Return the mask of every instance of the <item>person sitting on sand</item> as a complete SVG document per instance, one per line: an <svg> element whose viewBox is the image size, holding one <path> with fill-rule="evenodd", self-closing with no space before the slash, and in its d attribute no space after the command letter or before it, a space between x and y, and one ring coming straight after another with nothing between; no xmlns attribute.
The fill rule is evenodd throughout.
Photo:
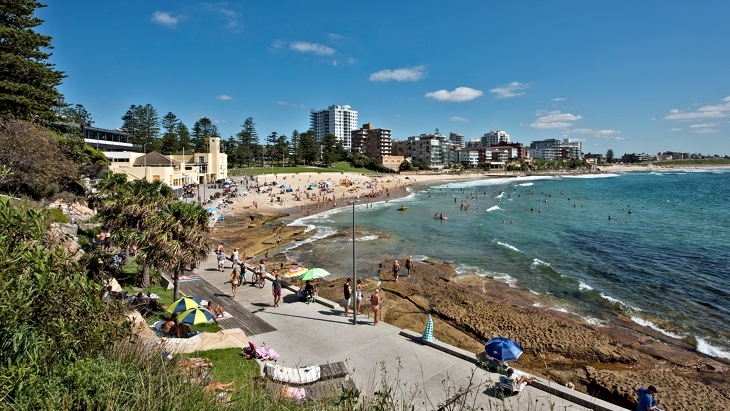
<svg viewBox="0 0 730 411"><path fill-rule="evenodd" d="M515 385L519 388L522 384L530 384L533 382L533 378L526 375L519 376L519 378L515 373L514 375L514 371L512 368L508 368L506 372L507 377L515 381Z"/></svg>

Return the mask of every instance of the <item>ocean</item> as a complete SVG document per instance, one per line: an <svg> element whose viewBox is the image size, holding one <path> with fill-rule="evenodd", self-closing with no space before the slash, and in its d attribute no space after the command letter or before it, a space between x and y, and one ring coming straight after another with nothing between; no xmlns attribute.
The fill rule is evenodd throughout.
<svg viewBox="0 0 730 411"><path fill-rule="evenodd" d="M693 343L699 353L730 360L730 169L702 169L687 171L632 172L581 176L543 176L474 180L423 187L412 187L409 196L391 201L355 207L357 275L376 279L378 265L384 258L453 260L459 276L480 276L485 282L500 281L535 295L535 305L576 314L599 327L620 312L639 325ZM291 225L305 225L316 233L305 241L281 246L287 257L306 266L326 268L334 277L351 276L353 207L346 207L295 220ZM433 218L435 213L443 213L447 220ZM407 205L406 212L396 209Z"/></svg>

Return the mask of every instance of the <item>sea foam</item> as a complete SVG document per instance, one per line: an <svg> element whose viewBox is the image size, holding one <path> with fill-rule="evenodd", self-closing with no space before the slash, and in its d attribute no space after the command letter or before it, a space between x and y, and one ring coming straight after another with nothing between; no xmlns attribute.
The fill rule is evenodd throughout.
<svg viewBox="0 0 730 411"><path fill-rule="evenodd" d="M696 350L699 352L712 357L719 358L730 359L730 351L727 351L720 348L712 345L708 343L703 339L697 337L697 343Z"/></svg>
<svg viewBox="0 0 730 411"><path fill-rule="evenodd" d="M502 209L498 206L496 205L494 206L493 206L487 209L486 212L489 212L497 210L501 210Z"/></svg>
<svg viewBox="0 0 730 411"><path fill-rule="evenodd" d="M586 284L581 281L580 283L579 281L579 290L582 291L589 291L594 289L590 286Z"/></svg>
<svg viewBox="0 0 730 411"><path fill-rule="evenodd" d="M548 263L536 258L534 258L532 263L531 264L531 268L534 269L539 267L541 266L550 267L552 266Z"/></svg>
<svg viewBox="0 0 730 411"><path fill-rule="evenodd" d="M632 316L631 319L634 322L642 326L650 328L654 330L672 338L679 339L683 338L684 336L665 330L648 320L643 319L638 317Z"/></svg>
<svg viewBox="0 0 730 411"><path fill-rule="evenodd" d="M504 247L517 252L521 252L519 249L507 243L499 241L497 241L497 244Z"/></svg>

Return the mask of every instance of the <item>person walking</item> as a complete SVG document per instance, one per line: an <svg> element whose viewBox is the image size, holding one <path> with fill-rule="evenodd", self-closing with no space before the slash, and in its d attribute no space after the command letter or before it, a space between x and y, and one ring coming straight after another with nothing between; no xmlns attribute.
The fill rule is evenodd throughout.
<svg viewBox="0 0 730 411"><path fill-rule="evenodd" d="M379 289L376 289L374 294L372 295L370 299L371 305L371 310L373 311L374 315L374 326L377 326L379 321L378 317L380 305L382 300L379 294Z"/></svg>
<svg viewBox="0 0 730 411"><path fill-rule="evenodd" d="M241 266L235 263L233 269L231 273L230 279L232 290L232 297L235 298L236 296L237 289L239 282L240 272Z"/></svg>
<svg viewBox="0 0 730 411"><path fill-rule="evenodd" d="M413 261L412 256L410 256L406 259L405 263L405 267L407 270L407 278L409 278L411 274L411 270L413 267Z"/></svg>
<svg viewBox="0 0 730 411"><path fill-rule="evenodd" d="M274 298L274 307L279 307L279 303L281 299L281 282L280 277L278 273L276 273L276 270L272 270L275 274L275 278L272 282L272 294Z"/></svg>
<svg viewBox="0 0 730 411"><path fill-rule="evenodd" d="M224 253L218 253L217 257L218 263L218 271L224 272L224 268L226 257Z"/></svg>
<svg viewBox="0 0 730 411"><path fill-rule="evenodd" d="M393 266L392 271L393 269L393 275L395 279L395 282L398 282L399 275L400 265L398 262L398 260L394 260Z"/></svg>
<svg viewBox="0 0 730 411"><path fill-rule="evenodd" d="M361 308L360 310L361 301L363 298L363 292L362 292L364 285L361 279L357 279L356 292L356 310L357 314L361 314Z"/></svg>
<svg viewBox="0 0 730 411"><path fill-rule="evenodd" d="M352 292L351 279L347 278L345 283L343 287L344 303L344 316L347 317L349 316L349 307L351 302Z"/></svg>

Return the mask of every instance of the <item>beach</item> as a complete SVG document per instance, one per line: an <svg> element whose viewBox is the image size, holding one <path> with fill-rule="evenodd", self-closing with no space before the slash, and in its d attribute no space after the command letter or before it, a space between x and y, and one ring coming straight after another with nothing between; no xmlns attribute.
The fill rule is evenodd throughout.
<svg viewBox="0 0 730 411"><path fill-rule="evenodd" d="M386 258L379 262L385 299L384 321L421 333L425 324L426 312L434 317L434 335L439 340L477 353L483 351L483 342L495 335L508 336L521 342L526 352L515 365L561 383L573 382L580 390L624 406L630 406L639 385L653 383L662 390L662 405L670 409L728 409L730 399L721 390L728 388L727 365L696 352L688 344L619 316L608 326L590 324L582 317L534 306L532 296L501 281L490 281L479 278L456 276L454 264L428 260L418 261L412 279L395 283L388 278L392 259ZM301 192L312 182L328 182L332 191L316 198L293 200L287 195L283 201L270 202L270 194L255 194L236 200L223 223L217 225L213 236L232 246L240 246L250 257L258 258L269 249L273 254L285 244L295 240L304 241L313 233L305 226L286 226L296 218L345 206L347 201L355 199L367 204L396 200L422 188L453 181L463 181L471 178L484 179L486 175L421 175L372 177L354 174L306 174L277 176L277 183ZM340 301L342 279L320 282L319 294L334 301ZM271 256L270 266L285 269L294 264L282 255ZM353 233L343 230L336 235L343 241ZM612 168L608 172L630 171L637 168ZM285 214L284 223L275 219ZM275 231L281 225L281 234ZM370 198L365 194L378 194Z"/></svg>

